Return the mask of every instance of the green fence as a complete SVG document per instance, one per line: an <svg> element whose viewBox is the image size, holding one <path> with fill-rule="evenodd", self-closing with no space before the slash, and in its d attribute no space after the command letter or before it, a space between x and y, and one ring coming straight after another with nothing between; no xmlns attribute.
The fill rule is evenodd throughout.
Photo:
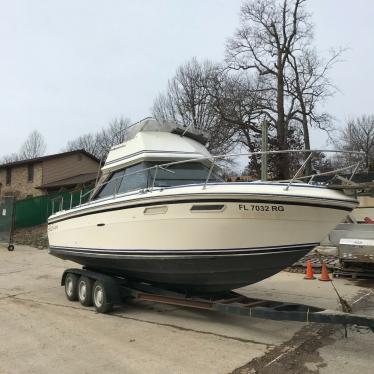
<svg viewBox="0 0 374 374"><path fill-rule="evenodd" d="M89 196L87 193L90 189L85 189L79 191L54 193L48 195L20 200L16 201L15 212L15 228L24 228L42 224L47 222L48 217L53 213L61 210L65 210L78 205L87 201Z"/></svg>

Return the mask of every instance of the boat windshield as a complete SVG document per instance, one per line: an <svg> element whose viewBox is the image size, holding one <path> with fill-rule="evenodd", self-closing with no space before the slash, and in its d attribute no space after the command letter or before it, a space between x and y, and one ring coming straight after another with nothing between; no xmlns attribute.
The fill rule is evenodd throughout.
<svg viewBox="0 0 374 374"><path fill-rule="evenodd" d="M205 182L209 174L209 168L203 164L199 162L192 162L188 163L183 163L169 166L165 168L159 168L150 170L151 184L155 178L155 187L168 187L181 185L194 184L200 184ZM210 177L208 182L212 182L223 181L215 173L211 173ZM158 163L154 163L155 166ZM156 179L155 177L156 172Z"/></svg>
<svg viewBox="0 0 374 374"><path fill-rule="evenodd" d="M144 162L113 172L105 183L99 190L93 198L98 199L110 196L115 194L124 193L137 190L151 188L154 180L154 187L170 187L182 185L205 183L209 174L209 168L200 162L191 162L172 165L163 168L164 162ZM208 182L221 182L222 179L212 172L209 178ZM150 168L159 165L162 167L154 168Z"/></svg>

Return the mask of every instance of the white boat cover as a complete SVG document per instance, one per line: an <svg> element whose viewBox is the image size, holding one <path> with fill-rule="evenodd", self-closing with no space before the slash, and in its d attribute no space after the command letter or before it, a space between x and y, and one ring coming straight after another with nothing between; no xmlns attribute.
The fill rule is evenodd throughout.
<svg viewBox="0 0 374 374"><path fill-rule="evenodd" d="M151 117L148 117L128 127L126 131L127 138L128 140L132 139L140 132L166 132L173 133L181 135L182 134L187 137L195 140L199 142L204 145L207 143L208 136L206 132L202 130L198 130L190 126L191 127L184 126L175 122L167 121L160 121L155 119Z"/></svg>
<svg viewBox="0 0 374 374"><path fill-rule="evenodd" d="M129 127L125 142L111 148L104 165L101 170L106 173L138 163L146 160L161 161L167 162L172 161L201 158L204 163L210 166L210 154L205 146L206 139L202 132L187 128L172 122L160 122L152 118L148 118Z"/></svg>

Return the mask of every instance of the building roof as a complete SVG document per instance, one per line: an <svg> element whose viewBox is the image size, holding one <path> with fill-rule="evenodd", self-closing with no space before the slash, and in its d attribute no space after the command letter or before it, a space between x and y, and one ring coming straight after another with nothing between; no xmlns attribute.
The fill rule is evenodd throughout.
<svg viewBox="0 0 374 374"><path fill-rule="evenodd" d="M87 174L82 174L67 178L60 180L55 181L41 185L35 188L41 189L45 189L63 187L80 184L83 184L89 182L95 181L97 177L97 173L85 173Z"/></svg>
<svg viewBox="0 0 374 374"><path fill-rule="evenodd" d="M98 159L90 153L82 149L78 149L80 150L75 150L49 155L39 157L30 159L28 159L17 161L6 163L0 165L0 168L5 168L22 165L25 164L29 164L33 163L40 162L56 158L64 157L69 155L78 154L83 154L90 158L99 163L101 161Z"/></svg>

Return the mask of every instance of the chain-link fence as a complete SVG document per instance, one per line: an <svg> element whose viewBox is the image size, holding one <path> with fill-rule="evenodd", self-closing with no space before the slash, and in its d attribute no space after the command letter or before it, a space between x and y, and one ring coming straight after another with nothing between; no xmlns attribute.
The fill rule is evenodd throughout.
<svg viewBox="0 0 374 374"><path fill-rule="evenodd" d="M6 246L10 252L14 249L13 242L13 233L15 217L15 201L13 197L1 197L0 200L0 245Z"/></svg>

